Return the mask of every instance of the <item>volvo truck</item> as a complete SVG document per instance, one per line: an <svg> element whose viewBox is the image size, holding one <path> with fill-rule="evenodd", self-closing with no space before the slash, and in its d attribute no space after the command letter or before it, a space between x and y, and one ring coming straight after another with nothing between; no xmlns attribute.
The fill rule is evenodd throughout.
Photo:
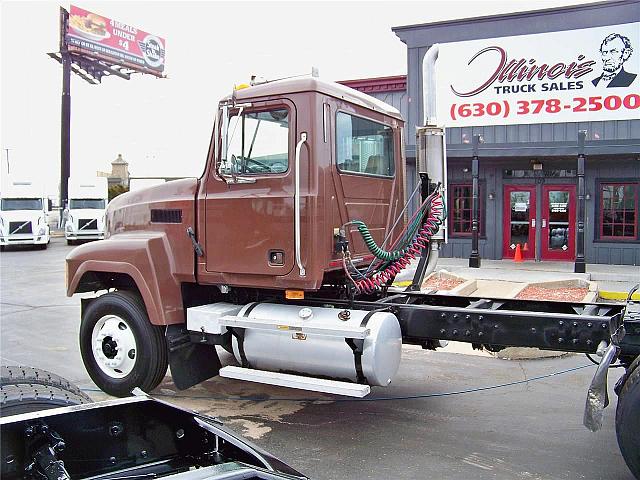
<svg viewBox="0 0 640 480"><path fill-rule="evenodd" d="M68 246L80 240L100 240L104 238L105 211L108 203L108 182L106 177L87 178L87 179L71 177L68 184L69 203L66 212L66 219L64 228L65 236Z"/></svg>
<svg viewBox="0 0 640 480"><path fill-rule="evenodd" d="M45 197L43 187L37 183L29 180L22 180L9 176L0 187L0 249L4 250L6 246L19 245L32 245L45 250L50 240L50 231L47 219L47 214L50 209L49 200Z"/></svg>

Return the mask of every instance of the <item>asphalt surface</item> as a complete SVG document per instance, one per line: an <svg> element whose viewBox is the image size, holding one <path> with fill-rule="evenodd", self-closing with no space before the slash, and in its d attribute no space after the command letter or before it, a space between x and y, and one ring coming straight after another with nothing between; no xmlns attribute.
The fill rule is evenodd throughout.
<svg viewBox="0 0 640 480"><path fill-rule="evenodd" d="M519 362L461 354L425 351L406 346L398 375L390 388L373 388L371 397L427 395L427 398L377 401L337 401L329 396L217 378L182 392L176 392L168 376L154 394L179 405L216 415L242 434L314 479L432 479L455 480L482 479L541 479L634 480L618 450L615 433L615 398L605 413L603 430L592 434L581 425L585 396L594 368L590 367L538 380L533 378L589 364L582 355ZM66 298L64 284L64 256L71 250L61 238L54 238L46 251L19 249L0 252L0 359L3 364L24 364L51 370L81 385L96 401L108 398L96 389L83 368L78 345L80 297ZM510 383L521 382L511 386L445 396L439 394ZM622 373L619 369L610 372L611 387Z"/></svg>

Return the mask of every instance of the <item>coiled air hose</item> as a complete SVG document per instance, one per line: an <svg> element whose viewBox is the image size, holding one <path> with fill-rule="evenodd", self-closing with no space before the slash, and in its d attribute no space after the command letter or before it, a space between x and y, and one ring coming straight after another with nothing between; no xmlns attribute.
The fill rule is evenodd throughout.
<svg viewBox="0 0 640 480"><path fill-rule="evenodd" d="M365 223L361 221L350 222L356 226L369 250L377 258L384 261L380 268L375 269L366 275L359 273L360 278L354 280L344 265L347 276L354 284L358 292L369 293L373 292L377 287L381 287L409 265L411 261L421 255L422 250L427 247L432 236L437 233L444 220L444 202L439 191L426 198L418 213L423 213L417 215L405 232L394 245L400 247L393 250L387 251L377 245ZM422 218L428 213L427 217L422 223Z"/></svg>

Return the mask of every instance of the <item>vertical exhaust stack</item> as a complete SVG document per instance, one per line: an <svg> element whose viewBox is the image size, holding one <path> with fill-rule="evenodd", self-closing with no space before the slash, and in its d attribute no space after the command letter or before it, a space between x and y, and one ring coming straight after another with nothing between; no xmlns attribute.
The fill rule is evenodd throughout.
<svg viewBox="0 0 640 480"><path fill-rule="evenodd" d="M417 128L417 172L421 178L426 174L428 181L428 190L429 194L440 182L442 190L443 201L446 201L447 171L445 129L437 124L437 90L435 65L439 54L439 44L433 44L424 56L422 65L423 75L423 126ZM444 224L433 238L438 243L447 240L446 229Z"/></svg>
<svg viewBox="0 0 640 480"><path fill-rule="evenodd" d="M423 77L423 127L417 127L416 134L416 147L417 151L416 168L422 184L421 195L423 200L440 185L443 200L446 206L446 187L447 183L446 146L444 127L437 125L436 94L437 96L435 65L439 51L439 44L433 44L424 56L422 65ZM440 244L447 241L447 233L444 223L433 236L430 245L430 251L424 251L417 267L410 289L419 289L425 277L435 270L439 256Z"/></svg>

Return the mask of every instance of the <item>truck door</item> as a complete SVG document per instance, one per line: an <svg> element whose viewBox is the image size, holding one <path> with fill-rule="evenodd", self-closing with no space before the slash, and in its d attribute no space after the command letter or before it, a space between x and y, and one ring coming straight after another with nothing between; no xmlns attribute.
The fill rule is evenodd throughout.
<svg viewBox="0 0 640 480"><path fill-rule="evenodd" d="M217 176L208 183L205 204L206 228L205 245L207 271L228 274L286 275L292 270L294 263L294 177L293 173L295 149L295 109L292 102L280 99L272 102L253 102L250 107L231 111L228 132L229 139L226 165L221 167Z"/></svg>
<svg viewBox="0 0 640 480"><path fill-rule="evenodd" d="M365 222L378 245L382 245L388 224L403 206L398 203L398 192L402 190L396 185L401 176L396 175L394 160L400 153L398 130L380 120L375 120L356 114L338 111L336 115L335 177L336 189L341 210L342 223L355 220L361 220ZM361 236L352 226L350 232L351 249L353 254L360 256L370 255Z"/></svg>

